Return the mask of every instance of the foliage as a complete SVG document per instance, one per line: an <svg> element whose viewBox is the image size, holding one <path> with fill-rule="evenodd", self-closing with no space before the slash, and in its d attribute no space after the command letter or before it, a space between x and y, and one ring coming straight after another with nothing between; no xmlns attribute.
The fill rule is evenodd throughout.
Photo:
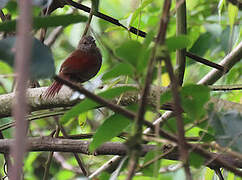
<svg viewBox="0 0 242 180"><path fill-rule="evenodd" d="M36 79L52 77L54 74L55 69L52 55L48 47L41 43L38 39L34 38L33 41L33 48L31 61L30 66L31 66L30 71L31 77L32 79ZM9 37L0 41L0 59L1 59L5 62L11 66L15 65L14 64L14 55L16 51L15 45L16 39L16 37Z"/></svg>
<svg viewBox="0 0 242 180"><path fill-rule="evenodd" d="M210 115L211 123L213 127L214 128L216 141L222 146L224 147L228 147L234 150L235 151L242 152L241 143L242 139L241 134L240 124L242 123L242 119L241 114L235 111L230 111L232 112L221 112L221 114L215 113L211 113Z"/></svg>
<svg viewBox="0 0 242 180"><path fill-rule="evenodd" d="M147 68L154 46L154 39L157 33L163 1L151 0L136 1L132 0L109 0L97 1L93 0L82 2L88 6L93 3L94 13L101 12L116 19L128 29L116 26L100 18L93 18L91 25L94 36L103 56L103 64L99 74L103 74L102 78L104 89L96 90L95 94L109 101L119 104L125 94L134 93L139 97L145 81ZM171 15L166 37L166 47L157 47L159 55L161 49L167 49L175 71L176 67L176 50L186 48L190 52L217 63L221 61L242 39L242 31L239 25L242 17L242 13L237 7L224 0L199 0L195 1L187 0L187 35L176 35L176 29L175 0L172 1ZM199 138L199 143L212 144L215 140L220 146L230 148L238 153L242 153L241 144L241 113L218 109L208 106L209 98L220 97L229 101L241 102L241 92L237 91L231 92L213 92L206 86L195 84L201 79L212 69L187 57L184 81L184 86L179 88L183 113L185 136ZM55 71L54 64L56 64L57 70L61 63L77 45L80 39L87 20L87 14L82 11L72 10L72 6L66 5L53 11L50 16L39 16L47 5L43 0L44 6L33 6L33 33L34 39L32 48L31 71L31 78L40 79L41 86L50 85L45 79L53 76ZM60 118L60 122L70 135L94 133L88 150L92 153L105 142L125 142L134 132L133 123L126 117L103 107L98 103L86 98L71 108ZM11 91L13 85L14 59L16 23L19 13L16 1L1 0L0 4L3 14L11 14L11 19L0 23L1 37L7 37L0 40L0 89L0 93L5 94ZM179 168L179 161L162 158L144 167L133 179L185 179L185 174L182 168ZM68 179L81 178L78 165L72 154L59 153L53 158L49 172L49 178L58 179ZM46 152L39 153L29 152L26 157L24 164L24 174L26 179L38 179L43 176L44 168L48 157ZM199 179L212 179L215 173L204 166L205 159L198 154L191 152L189 159L193 175ZM30 122L28 136L39 136L48 135L54 130L56 125L52 117ZM116 168L116 171L108 172L103 172L99 175L98 179L125 179L129 169L125 158ZM237 63L218 83L227 85L234 84L241 84L241 63ZM139 165L143 165L160 155L160 146L165 145L166 141L154 135L151 140L146 140L150 144L157 145L157 150L148 153L139 159ZM88 166L90 172L94 172L110 158L103 156L82 155L83 162ZM51 50L39 40L42 28L47 28L46 37L50 37L57 26L64 26L64 30L59 33ZM158 67L158 60L154 66L152 81L152 86L159 84L158 71L161 67L161 86L166 86L170 80L163 62ZM166 111L163 110L157 111L154 107L158 101L155 93L154 97L146 108L145 119L151 122ZM175 117L163 122L162 126L167 132L177 134ZM172 92L168 90L160 95L160 104L173 102ZM147 33L145 38L140 37L128 31L131 27L135 27ZM122 108L136 113L138 108L137 103L132 106L122 106ZM1 176L4 176L3 165L5 160L0 156ZM3 131L4 136L8 138L14 137L7 131ZM234 179L234 174L229 172L226 179ZM0 125L11 119L2 119ZM121 133L127 134L125 136L117 137ZM164 173L158 173L158 169L165 171ZM46 113L48 109L39 112ZM80 125L77 120L84 122ZM175 171L169 174L169 170Z"/></svg>

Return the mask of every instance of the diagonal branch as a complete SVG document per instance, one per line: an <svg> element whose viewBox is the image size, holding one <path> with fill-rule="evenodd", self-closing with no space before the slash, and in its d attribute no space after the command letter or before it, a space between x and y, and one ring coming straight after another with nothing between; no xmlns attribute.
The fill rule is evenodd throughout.
<svg viewBox="0 0 242 180"><path fill-rule="evenodd" d="M136 28L131 26L129 29L122 24L116 19L104 14L99 12L95 12L94 15L95 16L96 16L113 24L121 27L125 29L130 31L130 32L142 37L145 37L146 35L146 33L141 30L136 29ZM91 9L88 7L81 4L75 2L71 0L63 0L65 4L66 5L70 5L76 8L84 11L90 13Z"/></svg>
<svg viewBox="0 0 242 180"><path fill-rule="evenodd" d="M186 56L196 61L206 65L210 67L216 68L217 69L223 72L225 71L225 68L222 66L206 59L196 55L190 52L186 52Z"/></svg>
<svg viewBox="0 0 242 180"><path fill-rule="evenodd" d="M66 85L75 90L83 94L88 98L92 99L92 100L101 104L107 107L113 111L117 113L119 113L133 121L136 115L136 114L108 101L90 92L82 87L77 86L71 82L61 78L55 75L54 79L59 82ZM194 150L194 152L199 154L203 157L207 159L211 159L214 158L211 153L203 149L202 147L185 142L186 147ZM212 160L214 163L223 164L223 167L237 175L242 177L242 171L239 170L219 157L215 157L217 158ZM161 129L159 129L159 134L160 136L169 140L173 142L178 143L178 141L177 137ZM144 124L152 130L155 130L155 125L148 121L144 120Z"/></svg>
<svg viewBox="0 0 242 180"><path fill-rule="evenodd" d="M240 61L241 61L242 57L242 42L240 42L238 46L231 51L219 64L225 68L225 70L226 71L222 72L216 69L214 69L211 71L196 84L211 85L214 83L219 79L226 73L223 72L228 72L234 65Z"/></svg>
<svg viewBox="0 0 242 180"><path fill-rule="evenodd" d="M73 154L78 164L82 171L84 176L87 176L88 175L88 171L87 171L85 166L84 165L84 164L81 159L77 153L73 152ZM58 127L62 133L64 138L68 139L69 137L69 136L66 132L64 128L60 123L58 118L55 118L55 120L57 124Z"/></svg>

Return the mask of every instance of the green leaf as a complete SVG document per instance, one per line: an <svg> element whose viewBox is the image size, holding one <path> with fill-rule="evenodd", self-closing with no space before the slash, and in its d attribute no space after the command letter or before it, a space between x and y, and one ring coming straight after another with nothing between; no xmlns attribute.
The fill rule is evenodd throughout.
<svg viewBox="0 0 242 180"><path fill-rule="evenodd" d="M38 17L34 17L33 20L33 28L37 30L41 28L53 27L60 26L65 26L76 23L88 21L86 16L69 14L66 15L50 16ZM0 31L8 32L15 31L16 27L16 20L10 20L12 21L8 21L1 23L0 24Z"/></svg>
<svg viewBox="0 0 242 180"><path fill-rule="evenodd" d="M157 177L158 175L158 171L160 168L160 160L156 161L148 166L145 167L142 171L145 176L153 177ZM154 159L155 157L160 155L160 152L155 151L151 151L147 153L144 158L144 162L143 165L148 162ZM155 165L156 162L156 167Z"/></svg>
<svg viewBox="0 0 242 180"><path fill-rule="evenodd" d="M104 172L101 173L98 178L100 180L106 180L110 178L110 174L104 171Z"/></svg>
<svg viewBox="0 0 242 180"><path fill-rule="evenodd" d="M178 49L182 49L188 47L190 44L189 36L185 35L181 35L177 36L171 37L166 40L166 44L168 48L169 51L174 51Z"/></svg>
<svg viewBox="0 0 242 180"><path fill-rule="evenodd" d="M65 180L74 179L75 175L76 174L72 171L66 170L61 170L63 171L58 171L56 175L55 174L57 180L58 179Z"/></svg>
<svg viewBox="0 0 242 180"><path fill-rule="evenodd" d="M189 155L189 164L194 167L196 168L200 168L204 163L204 158L198 154L193 152L192 151Z"/></svg>
<svg viewBox="0 0 242 180"><path fill-rule="evenodd" d="M67 123L70 119L75 117L82 113L87 111L99 107L97 106L101 106L99 104L89 99L88 99L83 100L83 101L76 105L63 116L62 115L61 122L62 124ZM132 91L137 90L136 88L128 86L123 86L121 87L117 87L110 89L107 90L98 94L98 96L105 98L106 100L108 99L112 99L117 96L121 95L121 94L126 92L128 91Z"/></svg>
<svg viewBox="0 0 242 180"><path fill-rule="evenodd" d="M201 140L204 142L210 142L215 140L214 136L211 134L204 131L199 131L199 137L203 138Z"/></svg>
<svg viewBox="0 0 242 180"><path fill-rule="evenodd" d="M117 56L121 58L127 62L131 64L135 67L137 66L138 62L138 58L141 51L142 45L137 41L131 40L127 40L129 41L125 41L121 46L117 48L115 52L117 55Z"/></svg>
<svg viewBox="0 0 242 180"><path fill-rule="evenodd" d="M172 95L170 90L168 91L167 91L162 94L161 93L160 99L160 103L163 104L172 100Z"/></svg>
<svg viewBox="0 0 242 180"><path fill-rule="evenodd" d="M154 38L154 32L152 31L150 32L149 32L144 40L144 42L143 42L141 51L139 55L139 58L137 68L138 72L142 73L147 66L149 58L150 58L151 48L149 48L150 43L151 43Z"/></svg>
<svg viewBox="0 0 242 180"><path fill-rule="evenodd" d="M142 10L154 0L144 0L139 8L136 9L133 14L131 19L130 24L132 25Z"/></svg>
<svg viewBox="0 0 242 180"><path fill-rule="evenodd" d="M208 32L201 34L197 40L189 51L199 56L204 56L204 55L213 45L217 45L216 37L210 33Z"/></svg>
<svg viewBox="0 0 242 180"><path fill-rule="evenodd" d="M177 125L176 120L174 117L172 118L168 121L165 121L163 126L164 130L166 130L172 133L176 133L177 131Z"/></svg>
<svg viewBox="0 0 242 180"><path fill-rule="evenodd" d="M32 172L34 171L34 167L32 165L37 159L40 155L41 157L42 152L34 152L30 154L26 157L24 165L24 171L28 172Z"/></svg>
<svg viewBox="0 0 242 180"><path fill-rule="evenodd" d="M50 49L38 40L35 38L33 39L32 54L30 70L31 78L33 79L46 78L51 77L54 75L55 71L54 61ZM0 41L0 59L2 60L11 66L15 65L14 64L14 52L16 51L15 47L16 37L8 37L8 38L1 40Z"/></svg>
<svg viewBox="0 0 242 180"><path fill-rule="evenodd" d="M215 136L216 142L220 145L224 147L228 147L235 151L242 153L242 145L241 147L242 141L242 129L241 131L242 123L242 117L240 113L236 111L231 111L219 113L217 113L213 111L209 114L209 118L211 121L211 125L215 131Z"/></svg>
<svg viewBox="0 0 242 180"><path fill-rule="evenodd" d="M18 10L18 6L16 1L9 1L5 7L4 9L6 9L12 16L17 14Z"/></svg>
<svg viewBox="0 0 242 180"><path fill-rule="evenodd" d="M232 29L233 26L235 22L238 15L238 7L234 5L231 3L229 3L228 6L228 10L229 18L230 28Z"/></svg>
<svg viewBox="0 0 242 180"><path fill-rule="evenodd" d="M104 142L111 140L112 138L117 136L130 124L130 120L127 118L123 116L118 114L114 114L104 121L104 122L97 130L97 131L93 137L93 139L89 146L89 150L92 152L97 148L101 146Z"/></svg>
<svg viewBox="0 0 242 180"><path fill-rule="evenodd" d="M221 18L221 14L224 6L226 5L226 1L224 0L220 0L218 6L219 17Z"/></svg>
<svg viewBox="0 0 242 180"><path fill-rule="evenodd" d="M189 116L195 120L201 118L205 113L204 106L207 101L208 103L208 101L210 97L210 89L206 86L200 85L196 85L190 84L192 85L187 85L182 88L181 92L182 106L184 110L188 115Z"/></svg>
<svg viewBox="0 0 242 180"><path fill-rule="evenodd" d="M230 29L228 25L223 31L221 34L220 44L222 49L223 49L226 54L227 54L227 53L229 50L230 46L231 46L229 42L231 37L230 36Z"/></svg>
<svg viewBox="0 0 242 180"><path fill-rule="evenodd" d="M134 71L132 66L130 64L126 63L120 63L118 64L109 71L104 74L102 78L103 80L107 80L113 78L115 78L122 75L126 75L131 76L133 75L133 71Z"/></svg>

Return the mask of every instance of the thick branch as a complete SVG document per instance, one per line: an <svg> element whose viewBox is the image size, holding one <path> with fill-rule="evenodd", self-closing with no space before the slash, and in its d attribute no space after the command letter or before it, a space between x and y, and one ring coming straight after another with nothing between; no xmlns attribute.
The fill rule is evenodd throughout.
<svg viewBox="0 0 242 180"><path fill-rule="evenodd" d="M66 152L73 152L80 153L88 155L93 155L88 151L88 147L90 143L89 141L66 139L53 138L49 136L48 137L44 137L28 138L27 143L28 141L28 151L32 152L35 151L45 151ZM94 155L98 156L99 155L114 155L125 156L127 153L127 148L125 144L114 142L105 143L95 151ZM239 168L242 168L242 164L241 160L237 159L226 154L223 154L218 156L228 163ZM13 139L0 139L0 153L8 153L11 145L13 144ZM174 150L167 154L163 159L175 160L179 160L179 154L176 147ZM142 145L141 148L143 154L158 148L154 145ZM208 166L213 168L216 167L223 167L223 164L217 164L213 162ZM170 150L171 147L165 146L161 149L161 153L165 153ZM216 157L219 155L214 152L212 156Z"/></svg>
<svg viewBox="0 0 242 180"><path fill-rule="evenodd" d="M93 155L93 154L88 151L88 149L90 142L88 141L84 141L68 139L64 139L48 137L39 137L37 138L29 138L27 142L28 142L28 150L31 151L46 151L63 152L67 152L80 153L89 155ZM127 146L121 143L108 142L106 143L105 143L94 152L94 155L121 155L121 156L126 155L127 151ZM3 153L8 153L10 147L13 143L13 139L1 139L0 142L0 152ZM154 145L142 145L142 153L143 155L148 152L155 149L157 147Z"/></svg>
<svg viewBox="0 0 242 180"><path fill-rule="evenodd" d="M240 43L237 47L232 50L232 52L227 55L219 64L225 68L227 70L224 72L227 72L237 63L242 59L242 42L240 42ZM219 78L223 76L224 74L223 72L216 69L214 69L211 71L204 77L198 82L198 84L211 85L216 82Z"/></svg>
<svg viewBox="0 0 242 180"><path fill-rule="evenodd" d="M77 102L73 101L68 100L72 96L72 92L71 90L67 88L63 88L63 89L58 95L51 99L45 99L41 98L42 93L48 88L46 87L42 87L44 88L40 88L28 89L27 94L27 99L29 106L29 112L45 109L55 108L60 107L68 107L72 106ZM8 94L0 95L0 118L11 116L11 113L12 103L15 98L15 97L14 93L10 93Z"/></svg>
<svg viewBox="0 0 242 180"><path fill-rule="evenodd" d="M42 88L38 88L28 89L27 94L27 99L29 106L29 112L31 112L46 109L62 107L70 107L74 105L79 102L81 101L79 100L71 101L69 100L73 93L69 88L65 88L61 89L60 93L53 98L51 99L42 99L41 96L43 92L48 88L46 87L40 87ZM12 115L11 114L12 103L14 99L14 94L12 93L8 93L10 94L6 94L0 95L0 118L8 117ZM210 101L212 103L213 103L216 109L220 109L222 105L224 110L232 110L234 109L242 113L242 109L241 104L236 103L220 99L214 98L212 97ZM138 97L139 95L137 91L132 91L134 92L128 92L124 94L122 99L120 102L121 105L126 106L138 102ZM155 98L156 100L155 93L156 95L155 87L152 87L150 94L148 98L148 104L154 107L155 107ZM167 105L163 105L161 108L167 110L171 108L171 107ZM161 87L161 93L165 91Z"/></svg>

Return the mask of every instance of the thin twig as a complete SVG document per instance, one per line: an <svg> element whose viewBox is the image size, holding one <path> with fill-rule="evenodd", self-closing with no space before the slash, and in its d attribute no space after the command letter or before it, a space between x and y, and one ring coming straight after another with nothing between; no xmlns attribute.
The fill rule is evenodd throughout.
<svg viewBox="0 0 242 180"><path fill-rule="evenodd" d="M181 0L176 0L176 7L179 7L177 8L176 21L176 34L177 36L181 35L185 35L187 30L186 11L186 1L183 1L181 5ZM186 57L186 49L184 48L185 49L180 49L176 51L176 61L177 69L175 73L178 81L178 84L181 86L183 84L183 80L185 71Z"/></svg>
<svg viewBox="0 0 242 180"><path fill-rule="evenodd" d="M53 159L54 151L50 152L49 153L48 158L45 164L45 169L44 173L43 180L47 180L48 178L49 171L52 159ZM55 134L53 134L53 132L51 137L53 137L53 135L56 139L59 135L59 132L60 130L57 125L55 132L54 130Z"/></svg>
<svg viewBox="0 0 242 180"><path fill-rule="evenodd" d="M60 27L57 27L52 31L48 37L44 42L45 45L49 47L51 47L54 43L59 35L63 32L64 27L62 26L58 26Z"/></svg>
<svg viewBox="0 0 242 180"><path fill-rule="evenodd" d="M82 171L84 176L88 176L88 173L85 167L84 166L84 165L82 161L78 155L77 153L73 153L74 156L78 164ZM64 137L64 138L68 138L68 135L63 127L60 123L58 118L55 118L57 124Z"/></svg>
<svg viewBox="0 0 242 180"><path fill-rule="evenodd" d="M148 161L141 166L137 169L137 172L152 164L157 161L163 158L174 150L174 147L170 149L162 154L159 155Z"/></svg>
<svg viewBox="0 0 242 180"><path fill-rule="evenodd" d="M55 80L70 87L70 88L83 94L87 97L103 105L108 107L115 112L117 112L131 119L134 119L136 115L132 112L121 107L121 106L114 104L107 100L98 96L97 96L84 88L76 85L73 83L60 77L56 75L55 77L54 75L54 80Z"/></svg>
<svg viewBox="0 0 242 180"><path fill-rule="evenodd" d="M221 168L215 168L214 170L217 175L219 179L220 180L224 180L222 173L220 169Z"/></svg>
<svg viewBox="0 0 242 180"><path fill-rule="evenodd" d="M10 158L9 153L4 153L4 158L6 165L7 171L6 176L9 176L10 169L12 168L12 163ZM0 139L4 139L4 137L2 133L2 131L0 131Z"/></svg>
<svg viewBox="0 0 242 180"><path fill-rule="evenodd" d="M114 156L114 157L110 159L110 160L105 163L99 168L88 177L90 179L91 179L97 176L102 172L107 170L111 165L115 164L120 161L122 160L120 159L124 158L119 156Z"/></svg>
<svg viewBox="0 0 242 180"><path fill-rule="evenodd" d="M116 19L99 12L96 12L94 15L111 23L124 28L124 29L128 30L133 33L142 37L145 37L146 35L146 33L131 26L129 29L122 24ZM71 0L64 0L66 4L68 4L76 8L84 11L90 13L90 8L81 4L75 2Z"/></svg>
<svg viewBox="0 0 242 180"><path fill-rule="evenodd" d="M82 170L78 167L74 166L68 162L69 161L65 159L64 154L59 152L55 152L53 157L54 157L56 161L60 164L62 168L70 171L77 174L77 176L80 174L82 174Z"/></svg>
<svg viewBox="0 0 242 180"><path fill-rule="evenodd" d="M225 71L225 68L222 66L206 59L196 55L190 52L186 52L186 56L196 61L206 65L210 67L216 68L217 69L223 72Z"/></svg>
<svg viewBox="0 0 242 180"><path fill-rule="evenodd" d="M213 91L227 91L238 90L242 90L242 84L237 84L239 85L212 85L208 87Z"/></svg>
<svg viewBox="0 0 242 180"><path fill-rule="evenodd" d="M94 13L97 13L93 11L95 11L94 2L95 1L91 1L92 3L91 9L89 15L88 20L85 27L81 40L84 36L86 36L90 27L90 26L92 19Z"/></svg>
<svg viewBox="0 0 242 180"><path fill-rule="evenodd" d="M6 19L6 18L2 10L0 8L0 17L3 23Z"/></svg>
<svg viewBox="0 0 242 180"><path fill-rule="evenodd" d="M189 166L188 157L188 149L186 145L185 135L183 118L182 117L182 110L181 103L178 90L178 83L173 71L173 70L170 57L168 56L164 58L166 66L171 82L171 88L174 100L174 112L176 116L177 123L178 139L178 143L181 161L184 163L184 166L186 174L186 178L188 179L192 179L192 178Z"/></svg>
<svg viewBox="0 0 242 180"><path fill-rule="evenodd" d="M37 120L44 118L56 116L61 115L62 115L68 110L63 110L65 111L53 112L40 114L33 116L27 116L26 118L28 121L28 123L32 121ZM0 126L0 131L3 131L12 127L16 125L16 122L14 121L10 122L9 122Z"/></svg>

